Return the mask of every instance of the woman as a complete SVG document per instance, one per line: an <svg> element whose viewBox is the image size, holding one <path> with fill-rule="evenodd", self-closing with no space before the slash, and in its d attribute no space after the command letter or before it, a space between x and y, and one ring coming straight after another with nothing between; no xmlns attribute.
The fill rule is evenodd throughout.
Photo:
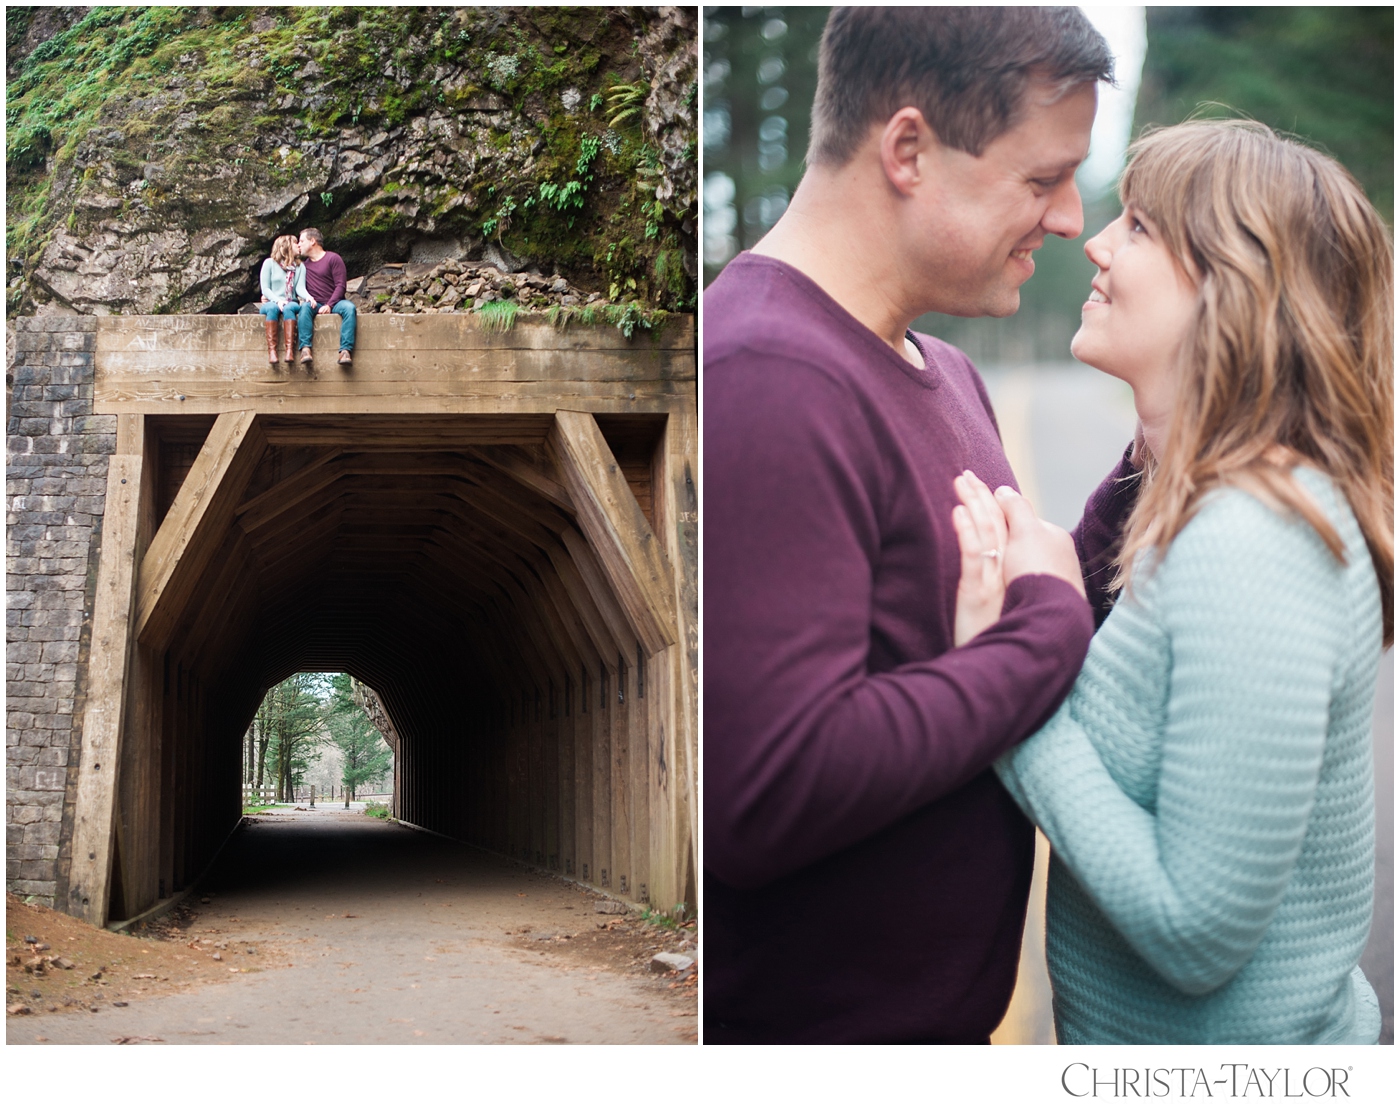
<svg viewBox="0 0 1400 1112"><path fill-rule="evenodd" d="M283 359L290 366L293 360L296 323L300 302L310 300L305 285L305 268L298 264L297 238L290 235L282 235L274 241L270 257L263 262L260 278L262 301L258 309L265 319L269 363L274 366L279 362L277 346L277 321L282 320Z"/></svg>
<svg viewBox="0 0 1400 1112"><path fill-rule="evenodd" d="M1085 246L1098 271L1072 350L1077 357L1130 384L1140 420L1141 487L1117 557L1119 599L1097 634L1072 694L1041 731L997 762L998 775L1053 845L1047 909L1047 951L1060 1042L1375 1043L1381 1026L1376 998L1357 965L1370 927L1374 863L1371 713L1379 656L1393 638L1392 251L1386 226L1339 165L1252 122L1195 122L1154 132L1135 143L1120 188L1125 213ZM965 480L955 520L964 554L964 594L973 609L1007 526L999 511L1020 497Z"/></svg>

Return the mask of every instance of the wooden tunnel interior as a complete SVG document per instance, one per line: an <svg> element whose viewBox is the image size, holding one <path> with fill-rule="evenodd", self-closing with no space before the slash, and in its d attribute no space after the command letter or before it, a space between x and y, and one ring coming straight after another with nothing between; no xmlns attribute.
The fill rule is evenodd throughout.
<svg viewBox="0 0 1400 1112"><path fill-rule="evenodd" d="M395 757L396 817L643 903L695 905L695 875L683 779L684 656L677 641L667 522L691 475L678 475L667 413L612 413L259 415L230 412L204 415L123 415L109 488L109 542L130 549L132 603L106 911L108 921L129 920L190 885L215 855L241 815L241 739L267 688L297 671L346 671L377 691L401 739ZM120 498L131 487L131 537L119 538Z"/></svg>

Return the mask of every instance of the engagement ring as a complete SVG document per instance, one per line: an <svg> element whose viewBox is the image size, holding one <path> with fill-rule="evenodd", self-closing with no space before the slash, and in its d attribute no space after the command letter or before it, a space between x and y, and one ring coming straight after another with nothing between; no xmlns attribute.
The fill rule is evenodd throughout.
<svg viewBox="0 0 1400 1112"><path fill-rule="evenodd" d="M994 549L981 552L980 554L983 558L996 559L1000 559L1002 555L1002 551L999 549Z"/></svg>

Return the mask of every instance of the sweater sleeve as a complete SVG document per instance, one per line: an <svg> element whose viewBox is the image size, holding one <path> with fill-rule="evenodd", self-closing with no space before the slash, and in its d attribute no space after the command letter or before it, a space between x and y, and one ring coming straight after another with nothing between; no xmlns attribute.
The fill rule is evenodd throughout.
<svg viewBox="0 0 1400 1112"><path fill-rule="evenodd" d="M271 287L271 280L276 263L273 259L268 258L263 263L260 275L261 296L263 301L272 301L276 298Z"/></svg>
<svg viewBox="0 0 1400 1112"><path fill-rule="evenodd" d="M337 253L331 253L331 275L334 285L332 292L326 303L333 307L345 298L347 282L347 271L343 260Z"/></svg>
<svg viewBox="0 0 1400 1112"><path fill-rule="evenodd" d="M1141 473L1131 462L1132 446L1131 442L1115 467L1088 499L1082 518L1072 534L1084 579L1088 601L1094 616L1095 627L1101 626L1113 606L1115 595L1108 590L1115 574L1114 563L1127 521L1141 491Z"/></svg>
<svg viewBox="0 0 1400 1112"><path fill-rule="evenodd" d="M1114 721L1113 702L1130 696L1101 682L1084 681L1045 728L995 767L1014 797L1045 832L1055 853L1135 951L1170 984L1186 994L1204 994L1228 982L1255 952L1290 882L1311 814L1326 738L1333 671L1342 649L1339 567L1309 528L1297 519L1286 520L1247 495L1231 490L1211 500L1173 542L1157 574L1155 607L1169 642L1166 711L1155 811L1133 801L1112 778L1095 742L1095 724ZM1114 653L1117 630L1106 629L1094 640L1087 677L1099 652Z"/></svg>
<svg viewBox="0 0 1400 1112"><path fill-rule="evenodd" d="M762 886L875 834L983 772L995 756L1043 722L1072 684L1092 630L1088 609L1071 586L1049 576L1027 576L1011 584L1001 621L962 647L885 672L869 674L874 571L881 549L878 465L883 456L859 401L817 369L768 358L737 386L706 386L705 683L705 868L720 880L739 889ZM706 371L711 384L730 374L722 360Z"/></svg>
<svg viewBox="0 0 1400 1112"><path fill-rule="evenodd" d="M297 300L303 304L312 303L313 299L307 289L306 284L306 270L304 265L299 264L296 268L294 274L294 289Z"/></svg>

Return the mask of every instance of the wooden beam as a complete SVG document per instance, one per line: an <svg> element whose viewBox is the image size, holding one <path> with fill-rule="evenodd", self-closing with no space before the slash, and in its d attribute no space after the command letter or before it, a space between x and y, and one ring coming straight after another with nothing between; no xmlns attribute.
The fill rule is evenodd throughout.
<svg viewBox="0 0 1400 1112"><path fill-rule="evenodd" d="M573 501L554 468L543 462L537 462L522 447L511 445L500 445L468 449L468 453L492 465L560 508L572 514L576 511Z"/></svg>
<svg viewBox="0 0 1400 1112"><path fill-rule="evenodd" d="M100 927L106 924L110 889L116 798L132 637L131 625L135 587L135 561L143 468L140 454L123 454L110 458L97 586L95 594L77 784L68 906L70 913Z"/></svg>
<svg viewBox="0 0 1400 1112"><path fill-rule="evenodd" d="M549 442L556 456L569 493L576 506L579 524L598 557L607 579L648 656L676 642L674 581L670 563L591 413L557 411Z"/></svg>
<svg viewBox="0 0 1400 1112"><path fill-rule="evenodd" d="M310 496L331 483L344 473L344 468L330 466L342 454L340 448L332 448L298 471L286 477L261 493L241 503L234 511L246 532L275 517L295 502Z"/></svg>
<svg viewBox="0 0 1400 1112"><path fill-rule="evenodd" d="M166 643L205 566L217 550L266 445L255 414L246 412L220 414L142 561L138 586L135 637L158 648Z"/></svg>
<svg viewBox="0 0 1400 1112"><path fill-rule="evenodd" d="M585 537L574 529L564 531L561 540L568 556L567 560L554 562L556 567L566 584L577 581L593 602L616 646L626 655L626 646L636 642L636 635L612 589L594 551Z"/></svg>
<svg viewBox="0 0 1400 1112"><path fill-rule="evenodd" d="M664 328L626 339L612 327L555 329L542 320L525 316L507 333L487 331L472 313L426 315L361 315L353 368L334 365L336 321L317 319L316 366L309 375L301 368L269 368L262 346L262 327L245 316L101 317L96 335L94 396L96 412L197 413L255 410L269 415L299 413L527 413L596 406L613 411L664 410L675 398L694 398L696 379L694 319L677 315Z"/></svg>

